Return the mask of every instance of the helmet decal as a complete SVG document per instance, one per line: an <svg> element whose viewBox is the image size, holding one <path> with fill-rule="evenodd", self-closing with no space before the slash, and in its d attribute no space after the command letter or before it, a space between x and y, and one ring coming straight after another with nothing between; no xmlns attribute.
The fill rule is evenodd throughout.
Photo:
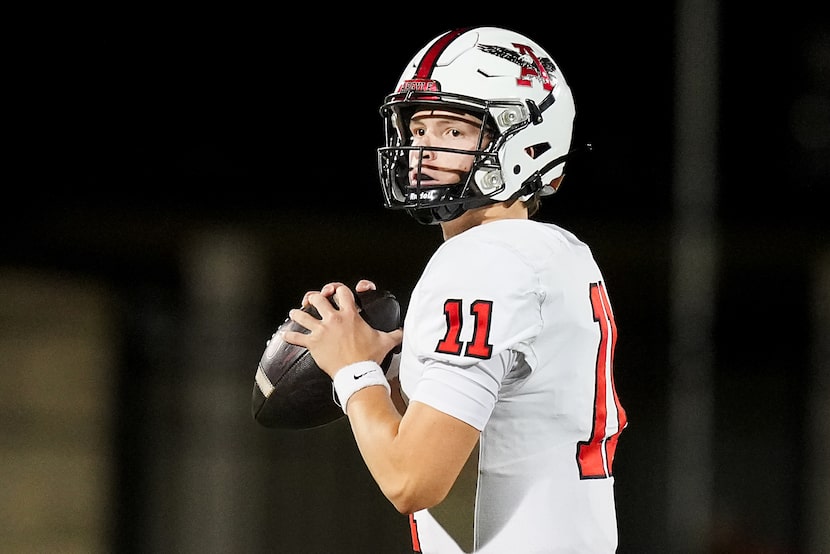
<svg viewBox="0 0 830 554"><path fill-rule="evenodd" d="M439 82L431 79L410 79L403 82L397 92L402 92L411 90L421 92L440 92L441 86Z"/></svg>
<svg viewBox="0 0 830 554"><path fill-rule="evenodd" d="M554 86L550 74L557 70L554 62L547 57L538 58L530 46L514 43L513 45L519 52L500 46L480 44L476 47L483 52L499 57L520 66L522 75L515 80L518 86L532 86L531 78L538 78L545 90L551 91Z"/></svg>

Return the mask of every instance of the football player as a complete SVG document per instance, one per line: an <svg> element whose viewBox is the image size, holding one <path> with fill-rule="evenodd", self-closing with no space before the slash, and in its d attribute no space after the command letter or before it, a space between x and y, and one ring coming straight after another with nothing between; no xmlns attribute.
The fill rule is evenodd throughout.
<svg viewBox="0 0 830 554"><path fill-rule="evenodd" d="M400 512L410 515L414 551L423 553L614 552L618 544L613 467L617 441L628 420L614 386L613 361L617 330L605 280L587 244L560 226L534 220L541 198L554 193L560 185L571 146L575 110L571 91L559 66L541 46L526 36L500 27L456 29L434 38L408 63L395 88L381 106L387 141L378 151L378 167L386 208L404 210L425 225L439 225L445 240L430 259L411 295L403 329L387 333L374 330L359 317L351 289L339 282L306 294L302 302L317 307L321 321L297 309L289 315L311 333L287 333L284 340L307 347L320 367L331 377L364 461L384 494ZM395 409L388 380L377 364L402 341L398 372L405 411ZM375 288L371 281L360 281L355 290ZM335 295L339 311L326 298Z"/></svg>

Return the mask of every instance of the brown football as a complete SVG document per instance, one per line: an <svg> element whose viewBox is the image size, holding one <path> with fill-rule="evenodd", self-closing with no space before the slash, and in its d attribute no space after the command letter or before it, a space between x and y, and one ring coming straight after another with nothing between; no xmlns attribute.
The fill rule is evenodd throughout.
<svg viewBox="0 0 830 554"><path fill-rule="evenodd" d="M342 409L334 402L331 378L319 368L306 348L288 343L281 338L283 330L293 330L307 333L308 329L287 318L269 340L257 367L252 398L252 414L257 422L269 428L292 429L309 429L330 423L344 416ZM388 332L403 326L400 304L394 295L387 291L372 290L354 294L361 315L373 328ZM384 372L388 370L394 351L388 354L382 365ZM319 314L314 306L308 306L302 309L319 319Z"/></svg>

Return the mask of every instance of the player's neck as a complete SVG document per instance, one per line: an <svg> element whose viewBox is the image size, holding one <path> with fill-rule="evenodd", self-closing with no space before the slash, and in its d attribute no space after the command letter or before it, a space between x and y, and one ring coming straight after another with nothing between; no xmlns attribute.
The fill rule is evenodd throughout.
<svg viewBox="0 0 830 554"><path fill-rule="evenodd" d="M450 221L441 223L444 240L447 240L473 227L494 221L506 219L528 219L528 214L527 209L521 201L516 200L512 202L501 202L469 210L457 218Z"/></svg>

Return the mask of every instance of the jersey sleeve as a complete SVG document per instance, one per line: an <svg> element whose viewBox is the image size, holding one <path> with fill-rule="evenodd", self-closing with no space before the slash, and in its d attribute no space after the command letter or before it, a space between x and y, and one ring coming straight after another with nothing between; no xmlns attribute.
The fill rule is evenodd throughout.
<svg viewBox="0 0 830 554"><path fill-rule="evenodd" d="M533 341L542 327L540 306L543 294L533 264L508 244L483 237L478 233L465 233L446 243L433 256L412 296L404 330L404 345L409 362L419 366L420 378L409 396L411 401L423 402L481 429L489 418L505 378L520 358L534 367Z"/></svg>
<svg viewBox="0 0 830 554"><path fill-rule="evenodd" d="M425 403L436 409L465 422L480 431L483 430L496 403L501 382L514 366L517 355L514 351L507 350L491 358L466 367L442 363L433 360L425 367L414 396L409 400Z"/></svg>

